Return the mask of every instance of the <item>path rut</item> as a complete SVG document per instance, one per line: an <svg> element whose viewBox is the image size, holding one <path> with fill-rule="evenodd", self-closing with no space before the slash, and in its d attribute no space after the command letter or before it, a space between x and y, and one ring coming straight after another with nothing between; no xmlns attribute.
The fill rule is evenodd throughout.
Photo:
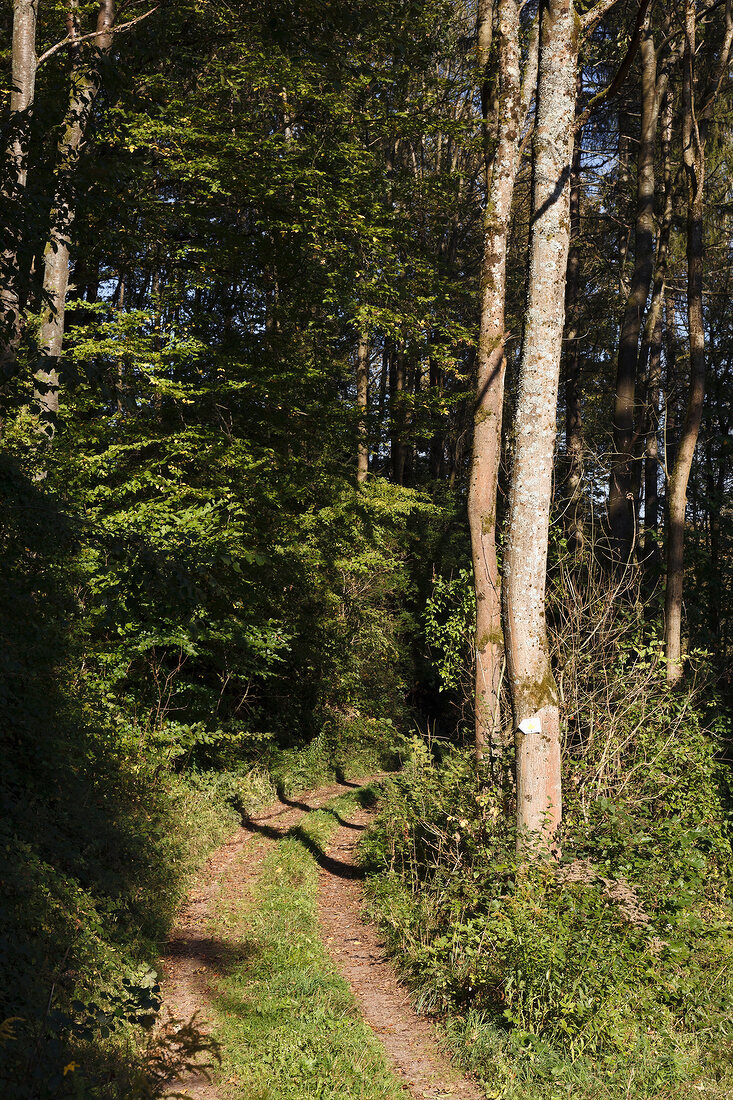
<svg viewBox="0 0 733 1100"><path fill-rule="evenodd" d="M361 922L362 884L355 853L358 839L369 818L367 811L357 811L339 826L321 863L318 905L320 922L327 950L353 991L364 1018L381 1041L407 1094L415 1100L485 1100L485 1094L454 1068L440 1049L433 1026L415 1013L387 958L375 927ZM194 1016L203 1034L214 1030L211 1002L221 970L238 951L237 934L212 936L212 925L219 900L241 896L256 878L269 845L285 836L302 817L358 784L349 783L324 787L292 800L284 798L243 825L208 859L182 909L162 957L163 1019L188 1022ZM222 1100L230 1095L225 1086L210 1081L206 1071L196 1070L183 1074L168 1085L168 1095L183 1094L193 1100Z"/></svg>
<svg viewBox="0 0 733 1100"><path fill-rule="evenodd" d="M360 875L335 874L324 868L321 873L319 896L319 918L327 948L339 970L349 983L365 1020L380 1039L397 1073L415 1100L485 1100L485 1093L472 1081L460 1074L440 1048L435 1030L428 1020L416 1014L404 988L398 981L394 968L385 955L384 945L377 929L362 920L363 895ZM370 814L363 811L350 815L350 821L335 833L326 853L334 862L357 870L356 853L360 832L368 822Z"/></svg>

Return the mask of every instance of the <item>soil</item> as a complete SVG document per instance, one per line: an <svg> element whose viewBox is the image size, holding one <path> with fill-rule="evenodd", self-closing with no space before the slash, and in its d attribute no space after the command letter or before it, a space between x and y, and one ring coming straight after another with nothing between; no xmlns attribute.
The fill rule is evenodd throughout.
<svg viewBox="0 0 733 1100"><path fill-rule="evenodd" d="M370 814L360 810L341 824L320 864L319 918L326 947L341 973L350 984L365 1019L381 1041L408 1095L417 1100L486 1100L475 1084L459 1074L441 1051L432 1024L415 1013L386 956L376 928L362 922L361 874L356 861L356 845ZM211 936L216 907L247 892L271 843L285 836L304 815L358 784L347 783L324 787L291 801L285 797L245 823L208 859L183 907L162 956L163 1026L175 1029L191 1022L205 1036L212 1031L211 997L228 959L237 954L237 942ZM220 1100L224 1093L203 1068L184 1073L168 1085L168 1095L184 1095L193 1100Z"/></svg>
<svg viewBox="0 0 733 1100"><path fill-rule="evenodd" d="M359 810L335 833L327 853L331 867L322 869L319 893L319 917L325 944L339 970L349 983L365 1020L380 1039L399 1077L414 1100L485 1100L485 1094L474 1082L460 1074L440 1048L435 1029L427 1019L416 1014L385 953L384 945L377 929L362 919L363 897L356 853L360 832L366 827L370 814Z"/></svg>

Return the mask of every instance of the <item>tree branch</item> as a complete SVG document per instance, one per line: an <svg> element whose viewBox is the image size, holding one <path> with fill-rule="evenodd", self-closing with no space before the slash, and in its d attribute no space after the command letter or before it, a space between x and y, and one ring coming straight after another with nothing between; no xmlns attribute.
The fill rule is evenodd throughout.
<svg viewBox="0 0 733 1100"><path fill-rule="evenodd" d="M37 66L39 66L53 55L66 46L71 45L77 46L83 42L109 35L127 31L147 18L158 10L159 5L156 6L143 14L125 23L115 27L108 27L103 30L99 30L80 36L71 34L45 51L38 59Z"/></svg>
<svg viewBox="0 0 733 1100"><path fill-rule="evenodd" d="M580 18L580 24L583 34L586 35L590 33L605 15L617 2L617 0L599 0L585 15Z"/></svg>
<svg viewBox="0 0 733 1100"><path fill-rule="evenodd" d="M575 124L576 133L583 127L592 113L605 99L613 97L623 85L640 44L651 0L640 0L633 34L626 53L612 82L592 98L585 109L577 118ZM588 14L596 11L602 5L598 4ZM606 10L611 7L611 3L607 3ZM606 4L606 0L601 1Z"/></svg>

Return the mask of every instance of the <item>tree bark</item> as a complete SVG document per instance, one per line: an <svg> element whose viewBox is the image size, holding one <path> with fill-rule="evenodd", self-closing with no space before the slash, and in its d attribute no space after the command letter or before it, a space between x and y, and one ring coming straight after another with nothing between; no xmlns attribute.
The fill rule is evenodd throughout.
<svg viewBox="0 0 733 1100"><path fill-rule="evenodd" d="M641 60L641 122L637 168L637 206L634 249L634 266L621 327L616 379L613 428L613 450L609 494L609 521L611 548L614 564L624 567L632 555L635 540L636 516L633 468L634 462L636 386L640 334L643 315L651 284L653 269L655 171L654 158L659 101L657 96L656 55L648 14L640 46Z"/></svg>
<svg viewBox="0 0 733 1100"><path fill-rule="evenodd" d="M733 39L733 16L731 0L727 0L725 10L725 34L705 97L707 101L699 117L696 108L696 15L695 0L686 0L685 11L682 99L682 149L687 188L687 304L690 379L686 410L667 492L668 529L667 542L667 574L665 600L665 634L667 683L671 685L678 683L683 676L681 631L682 625L684 564L684 541L687 489L702 418L705 389L705 340L703 303L705 139L713 103L728 67Z"/></svg>
<svg viewBox="0 0 733 1100"><path fill-rule="evenodd" d="M683 675L681 635L684 557L684 533L688 482L701 422L705 387L705 352L703 306L703 212L704 152L695 115L695 69L696 25L694 0L687 0L685 11L685 44L683 64L682 121L683 156L688 192L687 227L687 314L688 320L690 381L687 406L667 493L667 572L665 602L665 631L667 680L670 685L677 683Z"/></svg>
<svg viewBox="0 0 733 1100"><path fill-rule="evenodd" d="M671 230L674 210L674 190L671 155L673 102L671 95L666 93L662 109L661 144L664 190L664 206L658 237L654 279L651 301L645 325L642 346L643 373L646 377L644 483L644 559L647 572L653 575L661 561L657 539L659 527L659 457L658 438L662 375L663 317Z"/></svg>
<svg viewBox="0 0 733 1100"><path fill-rule="evenodd" d="M358 438L357 447L357 483L362 484L367 480L369 465L369 451L367 431L369 359L369 341L363 332L359 338L357 349L356 364L356 379L358 422L357 427Z"/></svg>
<svg viewBox="0 0 733 1100"><path fill-rule="evenodd" d="M564 322L564 294L570 232L569 199L575 113L578 28L572 0L543 0L540 7L540 36L536 124L533 143L532 209L529 246L529 287L520 365L515 424L515 454L511 480L509 516L504 575L504 633L514 715L517 777L517 843L519 851L529 855L543 848L557 849L562 810L558 692L551 666L545 620L546 573L558 392Z"/></svg>
<svg viewBox="0 0 733 1100"><path fill-rule="evenodd" d="M113 39L114 0L100 0L96 29L99 35L93 41L88 57L79 44L72 45L73 59L70 94L63 135L59 147L59 157L49 239L44 252L43 302L38 360L35 376L34 402L38 408L40 433L50 444L55 436L59 406L59 368L64 336L65 305L68 286L71 237L77 209L77 167L86 137L101 79L98 62L99 58L109 51ZM74 2L68 21L69 36L74 40L80 37L76 14L78 6Z"/></svg>
<svg viewBox="0 0 733 1100"><path fill-rule="evenodd" d="M23 220L21 202L26 185L31 116L35 95L35 84L37 63L36 48L37 0L14 0L11 74L12 89L10 97L9 138L6 153L6 184L3 190L3 199L8 208L7 243L0 258L0 385L12 376L22 333L21 309L20 266L19 252L22 239Z"/></svg>
<svg viewBox="0 0 733 1100"><path fill-rule="evenodd" d="M483 759L487 745L499 756L504 748L500 734L500 692L504 666L504 646L501 625L500 581L496 549L496 510L498 475L500 466L505 368L505 336L506 260L513 194L524 118L532 88L537 46L534 36L523 90L521 75L519 5L515 0L499 0L497 26L499 61L499 96L498 143L487 172L489 180L485 217L481 274L480 323L477 356L477 387L468 506L476 603L475 662L475 749L477 760Z"/></svg>
<svg viewBox="0 0 733 1100"><path fill-rule="evenodd" d="M565 371L565 444L568 467L565 486L566 506L565 527L569 547L573 553L581 553L584 543L581 489L584 451L581 397L581 366L579 342L579 314L578 305L580 274L580 216L581 130L576 134L572 161L570 191L570 244L566 280L565 308L567 317ZM581 76L579 72L576 87L576 101L581 89Z"/></svg>

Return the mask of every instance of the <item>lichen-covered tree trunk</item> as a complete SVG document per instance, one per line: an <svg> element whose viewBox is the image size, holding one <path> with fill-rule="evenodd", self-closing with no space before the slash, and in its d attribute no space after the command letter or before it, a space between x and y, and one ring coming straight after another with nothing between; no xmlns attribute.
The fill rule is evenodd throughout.
<svg viewBox="0 0 733 1100"><path fill-rule="evenodd" d="M498 143L487 167L488 180L481 273L480 324L477 358L477 388L468 506L476 602L475 663L475 743L477 760L483 758L488 744L494 753L501 755L499 700L504 661L504 649L501 624L500 582L496 548L496 502L501 449L505 364L506 257L514 186L524 119L536 64L537 36L531 41L523 94L520 49L519 4L514 0L499 0L497 12L500 117L497 122Z"/></svg>
<svg viewBox="0 0 733 1100"><path fill-rule="evenodd" d="M567 321L564 392L565 396L565 445L567 458L565 528L570 549L575 553L582 551L584 540L582 508L583 441L579 315L578 305L580 286L580 237L581 227L580 216L581 132L576 134L571 171L570 200L570 245L567 268L565 306ZM576 87L576 100L580 91L581 77L579 72Z"/></svg>
<svg viewBox="0 0 733 1100"><path fill-rule="evenodd" d="M36 47L37 0L15 0L13 16L10 111L8 121L9 137L5 154L5 183L3 189L3 198L8 210L7 241L0 255L0 386L12 375L22 332L19 256L22 234L21 199L26 186L31 114L34 100L37 62Z"/></svg>
<svg viewBox="0 0 733 1100"><path fill-rule="evenodd" d="M511 479L509 518L503 587L504 633L515 728L517 783L517 843L521 851L532 852L539 846L555 848L561 819L560 723L557 687L551 667L545 623L546 571L558 393L564 322L565 279L570 237L569 197L575 111L578 29L572 0L545 0L540 7L540 42L537 90L537 114L533 145L533 173L528 296L520 365L515 422L515 454Z"/></svg>
<svg viewBox="0 0 733 1100"><path fill-rule="evenodd" d="M44 253L43 298L38 360L35 375L34 402L38 410L39 430L50 444L55 434L59 407L59 368L64 336L65 307L69 276L69 263L72 234L77 208L78 163L86 137L100 83L99 59L111 47L114 16L114 0L101 0L98 11L96 34L91 48L82 55L81 44L72 44L73 60L69 101L62 137L59 146L59 156L49 238ZM75 2L68 20L69 35L73 40L80 37L76 15L77 6Z"/></svg>

